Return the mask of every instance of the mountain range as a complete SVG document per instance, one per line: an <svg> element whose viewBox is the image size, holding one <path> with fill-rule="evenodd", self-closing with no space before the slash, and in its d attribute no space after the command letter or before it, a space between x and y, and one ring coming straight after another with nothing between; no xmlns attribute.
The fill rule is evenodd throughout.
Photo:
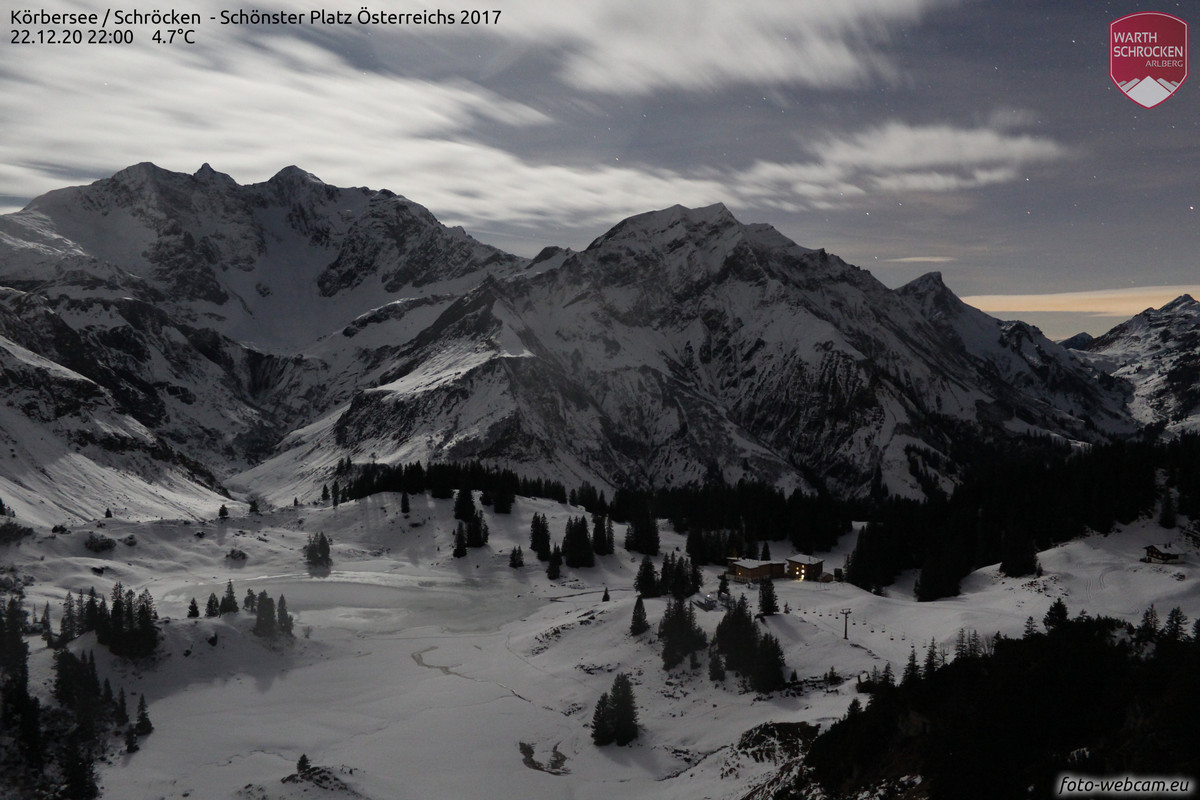
<svg viewBox="0 0 1200 800"><path fill-rule="evenodd" d="M1089 343L1056 344L1026 323L1000 321L962 303L934 272L895 290L832 254L799 246L768 225L741 223L723 206L664 209L625 219L581 251L549 246L532 259L510 255L440 223L428 210L390 191L334 187L293 166L262 183L243 186L206 165L191 176L140 163L94 184L49 192L0 222L0 496L22 516L51 525L113 509L134 518L211 513L232 494L277 504L315 499L338 461L393 463L434 459L479 459L527 474L606 488L754 479L847 497L883 492L914 496L951 488L971 450L1033 434L1086 444L1132 435L1145 426L1193 427L1198 416L1197 303L1188 296L1143 314Z"/></svg>

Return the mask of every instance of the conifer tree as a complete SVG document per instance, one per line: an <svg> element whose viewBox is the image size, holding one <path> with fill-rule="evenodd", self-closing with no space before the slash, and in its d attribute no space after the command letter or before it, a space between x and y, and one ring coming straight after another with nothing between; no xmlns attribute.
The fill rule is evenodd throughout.
<svg viewBox="0 0 1200 800"><path fill-rule="evenodd" d="M50 610L49 601L45 605L41 622L41 635L47 646L53 646L54 638L52 627L52 621L50 615Z"/></svg>
<svg viewBox="0 0 1200 800"><path fill-rule="evenodd" d="M263 590L258 596L256 603L256 622L252 633L265 638L274 638L277 632L277 618L274 600Z"/></svg>
<svg viewBox="0 0 1200 800"><path fill-rule="evenodd" d="M560 578L563 559L561 551L558 544L555 544L548 560L547 575L550 580L556 580Z"/></svg>
<svg viewBox="0 0 1200 800"><path fill-rule="evenodd" d="M80 741L78 735L70 735L67 740L63 755L62 772L64 784L63 789L64 796L70 800L92 800L100 795L95 779L94 762L90 752L90 748Z"/></svg>
<svg viewBox="0 0 1200 800"><path fill-rule="evenodd" d="M407 491L403 492L402 491L400 509L402 514L406 514L410 513L410 500Z"/></svg>
<svg viewBox="0 0 1200 800"><path fill-rule="evenodd" d="M764 616L770 616L778 613L779 609L773 581L772 579L768 578L760 582L759 589L758 609L760 614Z"/></svg>
<svg viewBox="0 0 1200 800"><path fill-rule="evenodd" d="M924 659L922 671L922 675L927 678L932 676L939 666L936 638L931 637Z"/></svg>
<svg viewBox="0 0 1200 800"><path fill-rule="evenodd" d="M1168 613L1163 627L1159 633L1159 642L1177 643L1187 639L1187 629L1188 619L1179 606L1175 606Z"/></svg>
<svg viewBox="0 0 1200 800"><path fill-rule="evenodd" d="M454 506L454 518L466 522L473 520L477 513L472 491L468 488L464 487L459 489L456 494Z"/></svg>
<svg viewBox="0 0 1200 800"><path fill-rule="evenodd" d="M613 741L618 745L626 745L638 737L638 720L635 700L630 679L625 673L618 673L614 680L610 695L613 723Z"/></svg>
<svg viewBox="0 0 1200 800"><path fill-rule="evenodd" d="M1068 619L1068 611L1066 606L1061 597L1055 600L1051 605L1044 618L1043 623L1048 632L1052 632L1057 628L1066 623Z"/></svg>
<svg viewBox="0 0 1200 800"><path fill-rule="evenodd" d="M75 607L75 602L72 594L68 592L65 599L63 609L63 614L60 626L60 641L64 643L71 641L79 634L77 628L78 624Z"/></svg>
<svg viewBox="0 0 1200 800"><path fill-rule="evenodd" d="M608 541L603 516L599 515L593 515L592 520L592 531L591 536L592 550L595 555L609 555L612 553L608 549Z"/></svg>
<svg viewBox="0 0 1200 800"><path fill-rule="evenodd" d="M205 617L216 617L220 615L220 604L215 594L216 593L210 593L205 609Z"/></svg>
<svg viewBox="0 0 1200 800"><path fill-rule="evenodd" d="M604 746L613 742L615 738L613 710L608 692L604 692L599 699L594 710L592 721L592 739L595 745Z"/></svg>
<svg viewBox="0 0 1200 800"><path fill-rule="evenodd" d="M594 554L592 542L589 536L587 523L584 517L568 519L562 543L562 548L565 565L571 568L594 567Z"/></svg>
<svg viewBox="0 0 1200 800"><path fill-rule="evenodd" d="M226 520L229 516L229 512L227 506L223 504L220 508L218 512L218 516L219 520Z"/></svg>
<svg viewBox="0 0 1200 800"><path fill-rule="evenodd" d="M190 602L188 609L187 616L189 618L199 618L200 613L196 599L193 597Z"/></svg>
<svg viewBox="0 0 1200 800"><path fill-rule="evenodd" d="M524 564L523 552L520 546L516 546L510 551L509 566L513 568L522 568Z"/></svg>
<svg viewBox="0 0 1200 800"><path fill-rule="evenodd" d="M305 560L310 567L327 567L332 564L331 551L331 540L322 531L310 535L304 549Z"/></svg>
<svg viewBox="0 0 1200 800"><path fill-rule="evenodd" d="M610 602L610 596L607 585L605 586L602 598L602 602Z"/></svg>
<svg viewBox="0 0 1200 800"><path fill-rule="evenodd" d="M467 554L467 542L465 529L463 523L459 522L456 530L452 555L455 558L464 558Z"/></svg>
<svg viewBox="0 0 1200 800"><path fill-rule="evenodd" d="M726 677L726 673L724 663L719 653L716 648L711 648L709 654L708 677L713 681L719 683L724 681Z"/></svg>
<svg viewBox="0 0 1200 800"><path fill-rule="evenodd" d="M253 589L247 589L247 593L242 602L242 609L252 613L256 611L257 601L257 596L253 591Z"/></svg>
<svg viewBox="0 0 1200 800"><path fill-rule="evenodd" d="M129 723L129 719L126 696L123 687L119 689L114 714L114 722L119 727L123 727Z"/></svg>
<svg viewBox="0 0 1200 800"><path fill-rule="evenodd" d="M659 579L649 555L644 556L635 579L634 587L640 596L648 598L660 597Z"/></svg>
<svg viewBox="0 0 1200 800"><path fill-rule="evenodd" d="M239 610L239 606L231 579L227 584L225 592L220 602L219 609L220 614L235 613Z"/></svg>
<svg viewBox="0 0 1200 800"><path fill-rule="evenodd" d="M759 642L755 655L752 683L756 691L765 693L783 688L785 684L783 675L784 663L782 648L777 638L770 634L764 634Z"/></svg>
<svg viewBox="0 0 1200 800"><path fill-rule="evenodd" d="M147 712L147 706L145 696L143 693L139 698L139 702L136 714L136 720L134 724L134 731L140 736L144 736L150 734L154 729Z"/></svg>
<svg viewBox="0 0 1200 800"><path fill-rule="evenodd" d="M285 597L281 594L277 606L277 626L280 633L288 637L293 637L293 618L288 612Z"/></svg>
<svg viewBox="0 0 1200 800"><path fill-rule="evenodd" d="M311 764L306 754L302 754L297 762L296 768L297 774L304 776L311 770Z"/></svg>
<svg viewBox="0 0 1200 800"><path fill-rule="evenodd" d="M658 629L659 637L663 645L663 668L669 670L682 663L683 659L702 647L707 643L707 638L703 630L696 624L694 607L683 600L673 597L669 599Z"/></svg>
<svg viewBox="0 0 1200 800"><path fill-rule="evenodd" d="M636 600L634 606L630 629L630 634L636 636L646 631L650 628L642 598L639 594Z"/></svg>
<svg viewBox="0 0 1200 800"><path fill-rule="evenodd" d="M920 672L915 652L915 645L910 645L910 655L901 679L901 685L908 685L920 678Z"/></svg>
<svg viewBox="0 0 1200 800"><path fill-rule="evenodd" d="M532 518L530 529L530 550L537 555L539 561L545 561L549 559L551 551L550 533L547 519L544 515L535 513Z"/></svg>
<svg viewBox="0 0 1200 800"><path fill-rule="evenodd" d="M1144 611L1141 622L1136 631L1138 640L1145 642L1153 641L1157 638L1159 631L1159 618L1154 603L1153 603Z"/></svg>
<svg viewBox="0 0 1200 800"><path fill-rule="evenodd" d="M881 679L882 685L890 688L895 686L894 672L890 662L887 662L881 674Z"/></svg>

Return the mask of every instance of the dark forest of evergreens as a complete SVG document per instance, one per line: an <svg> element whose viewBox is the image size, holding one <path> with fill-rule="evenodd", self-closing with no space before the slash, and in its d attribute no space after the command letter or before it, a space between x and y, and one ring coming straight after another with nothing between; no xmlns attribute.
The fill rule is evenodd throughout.
<svg viewBox="0 0 1200 800"><path fill-rule="evenodd" d="M1152 631L1112 619L1081 616L1067 621L1064 610L1061 620L1047 615L1045 634L1030 630L1023 639L996 639L992 653L961 657L892 686L877 686L866 709L853 706L849 714L814 741L806 758L810 769L790 794L776 794L776 798L810 796L809 780L818 782L829 798L858 797L862 791L913 775L922 776L922 788L931 799L1056 797L1060 772L1089 776L1138 775L1195 777L1200 774L1200 753L1195 746L1195 721L1200 713L1200 641L1186 633L1185 618Z"/></svg>
<svg viewBox="0 0 1200 800"><path fill-rule="evenodd" d="M1106 533L1116 525L1158 512L1165 526L1173 526L1176 513L1200 519L1200 436L1193 434L1162 442L1131 441L1079 449L1046 440L1029 440L1020 448L977 452L952 496L932 489L932 498L921 501L882 496L850 501L838 500L824 494L806 495L752 482L652 489L619 488L610 499L588 484L569 491L559 482L521 477L514 472L473 463L388 466L339 463L334 497L345 501L384 491L430 494L447 499L462 487L482 491L495 500L495 510L504 513L516 495L576 503L593 513L638 526L651 519L668 519L675 531L688 534L688 554L696 564L723 563L727 556L756 557L763 543L788 541L797 552L827 552L855 520L867 521L847 568L847 579L867 589L882 590L903 570L919 569L918 599L928 600L957 594L960 580L974 569L996 563L1010 576L1034 574L1038 569L1036 552L1092 531Z"/></svg>
<svg viewBox="0 0 1200 800"><path fill-rule="evenodd" d="M847 580L870 590L885 587L903 570L920 569L917 598L925 601L958 594L960 580L973 570L997 562L1010 577L1037 573L1036 552L1077 537L1089 530L1101 533L1157 512L1164 525L1172 528L1177 513L1200 518L1200 436L1187 435L1165 443L1124 442L1077 450L1045 443L1022 451L977 458L952 496L921 502L893 499L876 502L862 519L868 519L847 568Z"/></svg>

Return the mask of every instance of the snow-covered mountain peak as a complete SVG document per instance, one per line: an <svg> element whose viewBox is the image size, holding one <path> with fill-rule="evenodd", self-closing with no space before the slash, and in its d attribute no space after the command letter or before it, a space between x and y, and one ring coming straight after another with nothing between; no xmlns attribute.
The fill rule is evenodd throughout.
<svg viewBox="0 0 1200 800"><path fill-rule="evenodd" d="M1164 305L1160 310L1162 313L1195 316L1200 315L1200 302L1198 302L1188 294L1184 294Z"/></svg>
<svg viewBox="0 0 1200 800"><path fill-rule="evenodd" d="M227 187L235 186L236 182L230 175L215 170L209 163L205 162L201 167L193 176L199 182L207 184L216 184Z"/></svg>
<svg viewBox="0 0 1200 800"><path fill-rule="evenodd" d="M313 174L302 169L295 165L290 165L281 169L266 182L269 184L281 184L285 183L298 184L315 184L323 186L326 185L320 178Z"/></svg>
<svg viewBox="0 0 1200 800"><path fill-rule="evenodd" d="M1112 329L1085 346L1095 365L1129 381L1134 385L1134 397L1130 402L1130 410L1138 421L1145 423L1164 422L1173 429L1200 430L1200 303L1186 293L1157 309L1150 308Z"/></svg>

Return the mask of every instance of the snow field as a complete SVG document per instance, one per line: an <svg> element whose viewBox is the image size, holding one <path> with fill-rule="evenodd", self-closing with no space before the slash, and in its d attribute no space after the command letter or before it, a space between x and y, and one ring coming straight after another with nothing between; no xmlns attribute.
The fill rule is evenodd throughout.
<svg viewBox="0 0 1200 800"><path fill-rule="evenodd" d="M98 774L108 798L280 798L338 796L308 785L280 784L303 752L317 765L332 767L347 784L369 798L608 798L735 798L772 772L774 764L756 764L730 747L744 731L767 720L829 723L842 716L854 695L853 676L890 661L899 675L914 645L920 661L931 638L951 651L958 628L1019 636L1028 615L1039 623L1053 598L1062 596L1071 612L1116 614L1136 622L1150 601L1162 615L1178 604L1193 620L1200 612L1194 565L1151 566L1137 561L1145 544L1164 542L1170 533L1144 522L1114 534L1078 540L1041 554L1043 578L1007 580L988 567L967 578L960 597L920 605L911 599L909 574L881 598L849 585L776 582L778 601L792 610L760 623L782 641L787 666L802 679L817 679L832 668L851 681L835 689L812 686L802 694L761 697L741 692L732 673L722 687L708 681L706 656L697 675L684 667L664 674L654 632L666 601L646 600L652 632L629 637L638 556L620 549L590 570L564 570L564 579L551 583L527 546L531 514L546 513L555 541L578 509L520 497L511 516L488 515L490 545L453 559L451 503L415 496L409 516L399 514L399 497L381 495L331 508L299 507L225 521L138 523L110 520L102 533L119 540L132 533L138 541L97 557L82 548L87 528L10 547L3 557L34 578L27 604L40 612L48 600L57 622L64 591L94 586L106 595L115 579L136 591L149 587L164 618L160 656L154 664L126 664L96 650L99 671L129 695L146 693L156 728L135 755L118 754ZM267 644L250 633L252 615L186 620L187 601L222 592L230 579L240 600L248 588L284 596L296 621L296 642ZM619 670L632 676L642 734L631 747L593 747L588 726L594 705ZM301 546L318 529L333 537L334 566L327 574L311 574L302 563ZM50 653L31 639L33 682L48 696ZM854 545L852 534L824 559L831 571ZM527 553L523 571L507 567L508 551L518 543ZM711 635L722 613L697 611L697 620ZM683 549L683 538L663 528L663 550ZM704 592L715 592L719 569L707 567ZM249 555L240 565L223 557L234 546ZM753 608L757 590L732 584L734 593L746 591ZM842 608L852 609L845 641Z"/></svg>

